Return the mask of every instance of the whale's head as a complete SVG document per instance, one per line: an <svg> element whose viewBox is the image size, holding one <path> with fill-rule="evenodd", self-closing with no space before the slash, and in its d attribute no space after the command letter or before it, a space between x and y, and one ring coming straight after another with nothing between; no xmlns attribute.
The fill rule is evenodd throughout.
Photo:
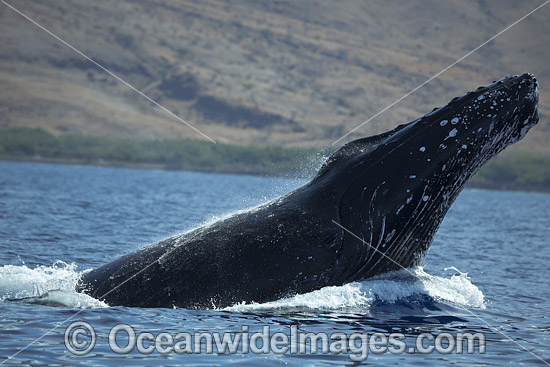
<svg viewBox="0 0 550 367"><path fill-rule="evenodd" d="M331 188L334 198L339 202L338 225L342 227L341 263L345 265L344 277L346 281L364 278L387 271L419 265L425 257L433 237L450 206L468 181L485 162L511 144L521 139L537 121L538 84L533 75L524 74L508 77L454 99L447 104L414 121L383 134L354 141L346 145L329 158L312 183Z"/></svg>

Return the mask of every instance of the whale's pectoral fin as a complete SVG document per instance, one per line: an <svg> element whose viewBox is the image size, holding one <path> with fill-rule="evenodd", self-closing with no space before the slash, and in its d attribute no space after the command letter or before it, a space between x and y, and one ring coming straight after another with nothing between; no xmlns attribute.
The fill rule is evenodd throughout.
<svg viewBox="0 0 550 367"><path fill-rule="evenodd" d="M393 135L408 125L409 124L402 124L391 130L380 134L358 139L348 143L343 146L329 157L319 171L316 177L319 177L341 162L345 162L351 157L359 153L366 153L375 149L380 143Z"/></svg>

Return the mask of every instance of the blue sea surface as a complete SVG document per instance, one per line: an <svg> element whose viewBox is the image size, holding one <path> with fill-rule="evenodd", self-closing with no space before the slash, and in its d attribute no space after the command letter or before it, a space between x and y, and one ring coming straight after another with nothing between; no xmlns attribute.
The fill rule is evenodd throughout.
<svg viewBox="0 0 550 367"><path fill-rule="evenodd" d="M205 345L194 353L160 352L141 353L136 349L122 355L109 346L109 333L116 324L131 325L137 334L222 333L262 332L264 326L269 326L269 335L280 332L290 335L292 327L302 333L386 334L401 333L407 353L368 353L364 364L435 365L547 365L550 361L550 194L464 190L447 215L434 240L424 266L338 287L328 287L311 293L262 304L238 304L225 309L200 310L112 307L73 290L80 274L142 247L238 211L266 202L304 184L305 180L233 175L0 161L0 365L80 365L85 366L154 365L293 366L354 365L353 353L292 352L262 354L240 349L235 353L209 353ZM463 353L413 353L417 336L422 333L443 334L482 333L486 341L486 352ZM66 346L65 335L68 325L76 321L85 322L95 330L95 346L85 355L74 355ZM122 346L129 341L122 332L116 341ZM87 335L82 334L73 341L85 343Z"/></svg>

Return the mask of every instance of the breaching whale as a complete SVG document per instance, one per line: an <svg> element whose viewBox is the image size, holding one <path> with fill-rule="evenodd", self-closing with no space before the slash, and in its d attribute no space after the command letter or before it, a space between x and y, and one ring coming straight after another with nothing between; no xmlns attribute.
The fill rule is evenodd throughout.
<svg viewBox="0 0 550 367"><path fill-rule="evenodd" d="M363 279L382 273L418 265L425 257L435 234L448 209L468 181L484 162L524 136L537 122L538 85L533 75L524 74L509 77L458 97L418 119L382 134L350 142L334 153L309 183L284 196L264 205L165 240L127 255L83 275L76 289L115 306L208 308L223 307L242 302L261 302Z"/></svg>

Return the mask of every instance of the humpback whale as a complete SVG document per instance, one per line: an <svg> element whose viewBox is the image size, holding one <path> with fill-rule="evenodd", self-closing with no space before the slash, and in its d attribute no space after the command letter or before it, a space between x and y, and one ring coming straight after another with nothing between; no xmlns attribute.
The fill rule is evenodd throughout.
<svg viewBox="0 0 550 367"><path fill-rule="evenodd" d="M379 135L358 139L345 145L328 158L318 173L309 183L282 197L250 210L173 237L124 256L96 269L83 274L76 289L114 306L206 308L227 306L243 302L264 302L333 285L340 285L379 274L421 264L426 256L434 235L449 208L468 181L484 162L524 136L538 121L538 83L532 74L509 76L454 99L447 104L411 122Z"/></svg>

